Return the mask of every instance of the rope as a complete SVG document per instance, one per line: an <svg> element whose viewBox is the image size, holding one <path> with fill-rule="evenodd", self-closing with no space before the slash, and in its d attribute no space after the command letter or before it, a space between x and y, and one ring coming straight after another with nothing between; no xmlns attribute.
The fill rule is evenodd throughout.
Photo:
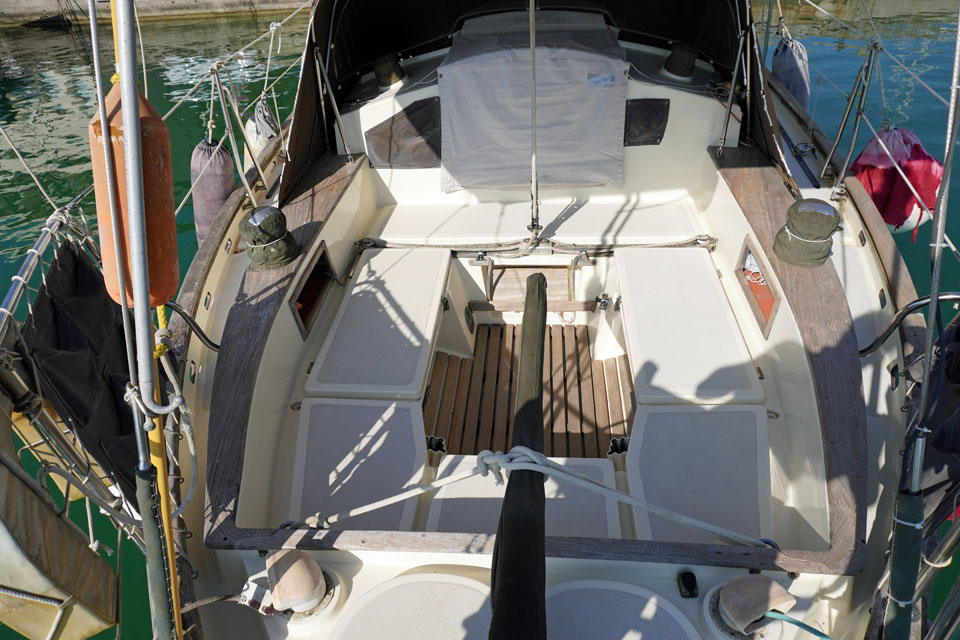
<svg viewBox="0 0 960 640"><path fill-rule="evenodd" d="M866 36L861 32L841 20L829 12L819 6L810 0L802 0L813 7L818 11L824 14L851 32L866 40Z"/></svg>
<svg viewBox="0 0 960 640"><path fill-rule="evenodd" d="M27 164L17 148L7 135L2 126L0 126L0 133L12 150L41 193L55 211L59 208L57 206L44 188L37 177Z"/></svg>
<svg viewBox="0 0 960 640"><path fill-rule="evenodd" d="M36 603L56 607L57 613L45 640L52 640L56 635L63 617L65 609L74 603L75 599L74 595L69 595L66 599L62 600L55 598L43 596L0 585L0 595L4 595Z"/></svg>
<svg viewBox="0 0 960 640"><path fill-rule="evenodd" d="M247 44L228 56L221 59L221 62L227 62L239 56L245 51L261 40L270 35L271 30L268 30ZM274 24L278 24L282 27L287 22L302 10L312 5L313 0L307 0L285 18L277 23L271 23L271 29Z"/></svg>
<svg viewBox="0 0 960 640"><path fill-rule="evenodd" d="M227 601L234 602L239 602L240 596L238 595L218 595L187 604L182 607L180 611L181 615L186 614L194 610L207 605L215 603Z"/></svg>
<svg viewBox="0 0 960 640"><path fill-rule="evenodd" d="M312 0L307 0L284 19L278 22L272 22L269 29L261 34L238 50L226 57L216 60L211 64L211 68L218 65L221 69L225 63L239 56L245 51L264 38L272 35L282 29L284 24L305 8L311 5ZM211 74L208 70L201 76L186 94L173 105L161 119L165 121L182 105ZM299 58L274 81L273 85L300 62ZM145 96L146 94L146 83L145 85Z"/></svg>
<svg viewBox="0 0 960 640"><path fill-rule="evenodd" d="M222 147L226 140L226 136L223 136L216 147L198 174L197 178L191 185L188 191L183 198L175 211L175 217L177 216L186 204L203 175L216 156L216 152ZM208 136L210 130L208 128Z"/></svg>
<svg viewBox="0 0 960 640"><path fill-rule="evenodd" d="M171 517L173 522L181 515L193 498L198 480L198 470L197 455L194 431L189 417L190 411L184 406L180 406L179 412L181 432L187 442L190 461L191 481L186 495ZM182 388L179 382L178 377L169 354L164 354L159 358L164 370L173 387L174 395L182 395ZM169 332L169 328L161 331Z"/></svg>
<svg viewBox="0 0 960 640"><path fill-rule="evenodd" d="M327 517L318 514L304 522L310 526L326 528L339 521L388 506L476 475L487 476L492 474L497 486L504 483L503 470L520 470L534 471L574 485L647 511L728 542L763 548L770 546L775 547L775 543L746 535L642 501L628 494L606 486L560 465L542 454L525 447L517 446L507 453L482 450L477 457L477 465L474 469L440 479L428 484L413 487L391 497Z"/></svg>
<svg viewBox="0 0 960 640"><path fill-rule="evenodd" d="M43 596L5 586L0 585L0 595L4 595L9 597L13 597L27 601L57 607L61 606L64 601L56 598Z"/></svg>
<svg viewBox="0 0 960 640"><path fill-rule="evenodd" d="M208 111L207 134L207 141L212 142L213 131L214 127L214 103L216 87L214 80L211 78L211 93L209 103ZM191 191L193 186L191 185Z"/></svg>
<svg viewBox="0 0 960 640"><path fill-rule="evenodd" d="M188 90L186 94L179 99L166 113L166 114L162 116L162 120L166 121L170 115L172 115L200 86L212 73L208 71Z"/></svg>
<svg viewBox="0 0 960 640"><path fill-rule="evenodd" d="M159 359L167 353L171 346L172 331L165 327L155 332L155 340L154 359ZM157 308L159 309L163 307L162 306Z"/></svg>
<svg viewBox="0 0 960 640"><path fill-rule="evenodd" d="M145 60L145 53L144 49L141 29L138 12L135 0L132 3L139 44L140 51L144 97L148 99L148 91L147 68Z"/></svg>
<svg viewBox="0 0 960 640"><path fill-rule="evenodd" d="M953 558L949 556L944 560L937 562L931 560L927 557L925 555L921 555L921 558L924 563L932 568L936 569L940 569L945 568L951 565Z"/></svg>
<svg viewBox="0 0 960 640"><path fill-rule="evenodd" d="M44 475L56 475L62 478L92 501L104 512L116 521L137 530L141 526L139 521L123 513L118 511L101 498L82 482L68 472L56 466L46 464L38 470L37 477L37 482L43 484Z"/></svg>
<svg viewBox="0 0 960 640"><path fill-rule="evenodd" d="M100 542L95 539L94 531L93 516L89 497L85 497L85 506L87 521L89 545L89 548L95 552L99 551Z"/></svg>
<svg viewBox="0 0 960 640"><path fill-rule="evenodd" d="M819 244L831 241L831 238L828 238L820 240L811 240L803 237L791 231L789 225L785 224L783 228L791 239L797 240L808 243L815 244Z"/></svg>
<svg viewBox="0 0 960 640"><path fill-rule="evenodd" d="M769 611L764 614L764 617L785 622L801 629L814 636L823 640L832 640L829 636L807 624L795 618L777 611Z"/></svg>
<svg viewBox="0 0 960 640"><path fill-rule="evenodd" d="M270 84L267 88L269 90L273 90L276 84L291 71L291 70L302 62L302 57L298 57L278 76ZM244 107L240 112L241 116L246 115L249 110L255 106L256 102L251 102Z"/></svg>
<svg viewBox="0 0 960 640"><path fill-rule="evenodd" d="M877 48L884 53L899 66L919 84L944 105L949 106L949 101L933 89L914 72L910 69L902 62L886 49L881 40L869 12L866 12L878 40L878 44ZM801 0L821 12L860 38L867 39L866 35L838 18L822 8L810 0Z"/></svg>

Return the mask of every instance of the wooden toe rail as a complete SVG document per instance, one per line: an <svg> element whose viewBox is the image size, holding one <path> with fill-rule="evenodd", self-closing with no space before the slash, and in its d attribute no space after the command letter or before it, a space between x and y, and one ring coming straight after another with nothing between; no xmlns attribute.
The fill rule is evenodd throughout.
<svg viewBox="0 0 960 640"><path fill-rule="evenodd" d="M775 234L785 222L787 209L794 201L776 170L757 148L725 149L721 157L716 160L716 148L710 148L709 152L751 226L780 284L798 325L812 372L819 410L825 456L830 538L830 549L825 551L790 550L782 553L807 563L824 565L831 573L856 574L863 568L866 524L866 418L857 343L852 319L841 282L830 260L815 268L798 267L781 261L772 250Z"/></svg>

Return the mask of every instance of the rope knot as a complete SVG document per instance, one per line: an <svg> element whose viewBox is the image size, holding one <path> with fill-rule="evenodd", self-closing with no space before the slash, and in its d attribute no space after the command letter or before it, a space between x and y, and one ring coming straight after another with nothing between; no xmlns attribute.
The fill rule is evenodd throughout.
<svg viewBox="0 0 960 640"><path fill-rule="evenodd" d="M492 473L497 485L503 485L504 481L500 464L508 461L508 456L499 451L495 453L489 450L483 450L477 454L477 468L481 476L485 477Z"/></svg>
<svg viewBox="0 0 960 640"><path fill-rule="evenodd" d="M54 211L47 219L46 226L51 226L56 223L58 223L62 226L67 226L69 223L69 219L62 208Z"/></svg>
<svg viewBox="0 0 960 640"><path fill-rule="evenodd" d="M224 69L226 64L221 60L217 60L210 64L209 70L211 74L215 74Z"/></svg>
<svg viewBox="0 0 960 640"><path fill-rule="evenodd" d="M270 32L273 33L279 32L283 30L283 24L279 22L271 22L269 28Z"/></svg>
<svg viewBox="0 0 960 640"><path fill-rule="evenodd" d="M514 446L508 454L499 451L495 453L489 450L481 451L477 457L477 469L482 477L492 473L497 485L504 485L503 470L509 470L519 464L531 464L544 467L549 465L547 457L543 454L522 446ZM544 472L544 482L548 478Z"/></svg>

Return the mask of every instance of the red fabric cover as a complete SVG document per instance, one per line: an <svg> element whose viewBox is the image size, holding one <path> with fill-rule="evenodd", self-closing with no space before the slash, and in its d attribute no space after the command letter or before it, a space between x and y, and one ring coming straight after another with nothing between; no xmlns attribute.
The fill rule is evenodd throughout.
<svg viewBox="0 0 960 640"><path fill-rule="evenodd" d="M853 164L852 170L870 195L886 223L898 228L909 218L917 200L896 170L890 158L884 151L876 137L869 142ZM942 163L926 152L916 135L906 128L879 132L879 137L887 147L928 207L932 210L935 204L937 190L941 182L943 171Z"/></svg>

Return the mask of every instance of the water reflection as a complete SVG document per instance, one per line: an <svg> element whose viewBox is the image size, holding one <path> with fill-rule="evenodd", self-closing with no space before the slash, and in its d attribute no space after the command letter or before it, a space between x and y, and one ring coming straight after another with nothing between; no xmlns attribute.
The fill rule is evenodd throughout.
<svg viewBox="0 0 960 640"><path fill-rule="evenodd" d="M87 124L97 108L88 30L80 28L19 27L0 29L0 121L56 202L63 204L91 183ZM147 86L151 103L162 115L183 97L213 61L240 48L282 17L272 13L224 18L187 19L143 22L142 28L147 67ZM25 253L50 209L5 143L0 142L0 255L0 282L6 282L15 269L15 262ZM177 202L189 187L189 159L191 150L205 133L210 87L199 88L169 120ZM242 108L261 94L269 38L263 39L227 65ZM279 54L275 43L271 63L274 77L301 54L309 13L303 11L285 25ZM196 248L192 227L192 207L188 204L178 218L182 272ZM295 70L276 85L282 118L289 114L297 82ZM109 28L100 28L100 45L106 76L113 73L113 47ZM214 105L215 135L222 135L222 118L218 105ZM94 210L91 198L86 207L90 218Z"/></svg>

